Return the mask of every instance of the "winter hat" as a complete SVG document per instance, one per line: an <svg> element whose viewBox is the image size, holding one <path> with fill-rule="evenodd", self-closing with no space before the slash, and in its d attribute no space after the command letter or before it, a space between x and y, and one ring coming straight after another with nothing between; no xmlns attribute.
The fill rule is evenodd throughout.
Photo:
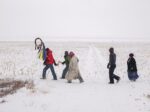
<svg viewBox="0 0 150 112"><path fill-rule="evenodd" d="M50 50L48 49L50 48L46 48L46 51Z"/></svg>
<svg viewBox="0 0 150 112"><path fill-rule="evenodd" d="M70 57L73 57L75 54L71 51L69 54Z"/></svg>
<svg viewBox="0 0 150 112"><path fill-rule="evenodd" d="M47 53L49 53L53 51L48 48L46 48Z"/></svg>
<svg viewBox="0 0 150 112"><path fill-rule="evenodd" d="M112 46L109 50L110 53L114 53L114 48Z"/></svg>
<svg viewBox="0 0 150 112"><path fill-rule="evenodd" d="M132 53L130 53L129 56L132 57L135 55Z"/></svg>
<svg viewBox="0 0 150 112"><path fill-rule="evenodd" d="M67 56L69 54L68 51L65 51L65 55Z"/></svg>

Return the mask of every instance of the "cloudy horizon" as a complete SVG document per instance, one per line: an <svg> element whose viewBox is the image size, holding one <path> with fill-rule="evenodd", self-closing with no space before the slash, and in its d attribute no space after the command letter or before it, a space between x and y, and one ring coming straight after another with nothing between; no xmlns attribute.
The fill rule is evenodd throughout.
<svg viewBox="0 0 150 112"><path fill-rule="evenodd" d="M40 37L47 41L58 39L59 40L67 39L72 40L76 39L77 40L90 40L94 39L101 40L105 39L110 40L150 40L150 31L149 33L150 25L150 1L146 0L104 0L75 0L77 1L71 0L12 0L14 1L8 0L0 0L0 17L1 15L0 24L0 41L32 41L35 37Z"/></svg>

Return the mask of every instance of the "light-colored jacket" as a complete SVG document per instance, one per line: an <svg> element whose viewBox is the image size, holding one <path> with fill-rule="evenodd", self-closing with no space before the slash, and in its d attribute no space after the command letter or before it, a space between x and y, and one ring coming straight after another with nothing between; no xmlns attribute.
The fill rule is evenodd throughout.
<svg viewBox="0 0 150 112"><path fill-rule="evenodd" d="M69 63L69 67L67 75L66 74L66 79L72 81L70 80L77 79L79 77L80 73L78 65L78 61L79 61L77 57L75 56L73 56L70 61Z"/></svg>

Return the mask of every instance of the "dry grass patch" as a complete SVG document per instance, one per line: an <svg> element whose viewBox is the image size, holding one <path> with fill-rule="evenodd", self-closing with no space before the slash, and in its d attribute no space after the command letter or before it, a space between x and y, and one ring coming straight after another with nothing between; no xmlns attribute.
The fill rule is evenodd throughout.
<svg viewBox="0 0 150 112"><path fill-rule="evenodd" d="M14 93L19 89L23 87L26 87L28 89L33 89L34 88L34 84L33 81L25 81L10 79L0 79L0 97L3 97L9 94L13 94Z"/></svg>

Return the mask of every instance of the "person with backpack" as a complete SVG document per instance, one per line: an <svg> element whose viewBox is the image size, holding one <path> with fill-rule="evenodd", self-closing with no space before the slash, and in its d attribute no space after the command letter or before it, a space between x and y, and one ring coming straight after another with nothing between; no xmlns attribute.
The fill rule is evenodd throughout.
<svg viewBox="0 0 150 112"><path fill-rule="evenodd" d="M63 62L59 62L64 65L65 63L66 66L63 71L61 79L65 79L65 77L68 71L69 67L69 59L70 59L68 51L65 51L64 56L64 61Z"/></svg>
<svg viewBox="0 0 150 112"><path fill-rule="evenodd" d="M127 67L128 77L130 81L136 81L136 80L139 76L138 77L137 71L136 60L134 59L134 55L135 54L131 53L130 52L129 57L127 61Z"/></svg>
<svg viewBox="0 0 150 112"><path fill-rule="evenodd" d="M43 64L45 65L45 66L43 70L42 79L46 79L46 73L49 68L50 68L52 75L54 80L57 80L57 77L54 69L53 64L56 66L59 64L56 64L56 63L51 50L48 48L46 48L46 55L47 53L46 58Z"/></svg>
<svg viewBox="0 0 150 112"><path fill-rule="evenodd" d="M80 73L79 67L78 64L79 60L78 59L73 52L71 52L69 53L70 59L68 72L66 76L66 78L68 82L68 83L72 83L72 80L77 79L79 79L80 83L83 83L84 81Z"/></svg>
<svg viewBox="0 0 150 112"><path fill-rule="evenodd" d="M114 79L116 79L118 83L120 81L120 77L114 74L114 71L116 67L116 54L114 52L114 48L111 47L109 50L110 53L109 58L109 62L107 66L107 67L109 70L109 80L110 80L109 84L114 84Z"/></svg>

